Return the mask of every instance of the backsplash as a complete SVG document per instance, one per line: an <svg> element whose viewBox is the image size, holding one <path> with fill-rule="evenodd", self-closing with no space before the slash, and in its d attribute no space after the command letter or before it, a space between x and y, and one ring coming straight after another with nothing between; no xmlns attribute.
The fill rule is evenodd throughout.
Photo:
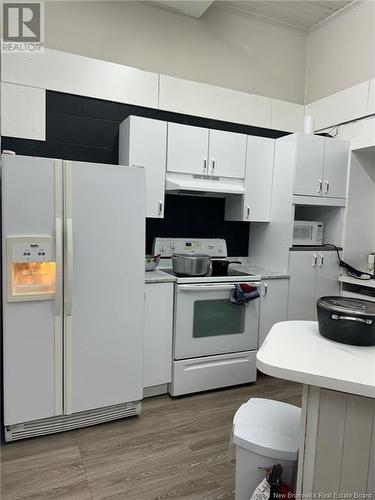
<svg viewBox="0 0 375 500"><path fill-rule="evenodd" d="M249 223L245 222L236 222L224 221L225 202L224 198L205 197L181 195L166 195L165 200L165 206L164 219L158 219L148 218L146 221L146 252L151 254L152 248L152 239L157 236L163 237L210 238L225 238L227 242L229 256L239 256L248 255L249 227Z"/></svg>
<svg viewBox="0 0 375 500"><path fill-rule="evenodd" d="M46 91L46 141L39 141L7 137L2 137L2 149L14 150L17 154L57 158L91 162L118 164L118 133L119 125L129 114L191 125L274 138L285 136L286 132L231 123L136 106L50 91ZM146 251L151 252L152 240L154 236L207 237L227 238L229 254L233 256L248 255L248 222L224 222L224 199L171 195L166 195L165 219L146 219Z"/></svg>

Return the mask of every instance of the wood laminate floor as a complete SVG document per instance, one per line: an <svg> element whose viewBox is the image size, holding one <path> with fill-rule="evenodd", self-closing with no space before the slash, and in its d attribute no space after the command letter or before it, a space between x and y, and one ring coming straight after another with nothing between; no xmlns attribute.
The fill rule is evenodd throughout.
<svg viewBox="0 0 375 500"><path fill-rule="evenodd" d="M166 395L146 399L143 404L143 415L83 429L2 445L1 499L67 499L71 500L108 499L148 500L179 498L189 500L234 498L234 456L229 447L233 416L238 407L251 397L263 397L289 402L299 406L301 402L301 385L264 376L260 376L256 384L220 390L173 399Z"/></svg>

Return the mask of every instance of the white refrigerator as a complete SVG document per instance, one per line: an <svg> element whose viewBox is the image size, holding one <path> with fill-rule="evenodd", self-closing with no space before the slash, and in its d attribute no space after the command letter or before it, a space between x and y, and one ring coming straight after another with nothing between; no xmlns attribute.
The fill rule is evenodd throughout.
<svg viewBox="0 0 375 500"><path fill-rule="evenodd" d="M139 413L142 399L145 215L145 182L143 168L89 163L13 155L2 155L3 310L3 363L5 440L12 440L85 426Z"/></svg>

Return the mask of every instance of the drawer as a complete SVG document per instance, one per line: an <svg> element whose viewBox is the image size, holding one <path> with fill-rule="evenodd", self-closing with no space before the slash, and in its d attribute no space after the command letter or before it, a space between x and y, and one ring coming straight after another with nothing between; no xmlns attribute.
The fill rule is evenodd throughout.
<svg viewBox="0 0 375 500"><path fill-rule="evenodd" d="M175 396L208 390L223 387L242 384L256 381L256 350L231 354L227 354L174 361L173 368L172 383L170 387L170 395Z"/></svg>

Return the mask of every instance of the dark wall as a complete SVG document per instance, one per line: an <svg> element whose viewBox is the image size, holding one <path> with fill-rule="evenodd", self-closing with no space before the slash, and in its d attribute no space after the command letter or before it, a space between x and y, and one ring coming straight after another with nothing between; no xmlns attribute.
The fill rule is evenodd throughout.
<svg viewBox="0 0 375 500"><path fill-rule="evenodd" d="M49 157L100 163L118 164L118 129L121 122L130 114L179 123L273 138L277 138L287 134L285 132L180 114L62 93L47 91L46 98L46 141L38 141L6 137L2 137L2 148L16 151L17 154ZM221 237L227 239L230 255L247 255L248 241L248 223L224 222L224 200L216 198L205 198L171 195L166 196L165 219L147 219L146 228L147 252L151 251L151 244L154 236L197 237Z"/></svg>
<svg viewBox="0 0 375 500"><path fill-rule="evenodd" d="M231 256L248 256L249 223L245 222L228 222L224 221L224 206L225 202L224 198L215 198L194 196L178 195L166 195L165 202L165 215L164 219L156 219L150 218L146 220L146 251L150 254L152 247L152 240L154 236L169 237L194 238L223 238L227 239L228 253Z"/></svg>

